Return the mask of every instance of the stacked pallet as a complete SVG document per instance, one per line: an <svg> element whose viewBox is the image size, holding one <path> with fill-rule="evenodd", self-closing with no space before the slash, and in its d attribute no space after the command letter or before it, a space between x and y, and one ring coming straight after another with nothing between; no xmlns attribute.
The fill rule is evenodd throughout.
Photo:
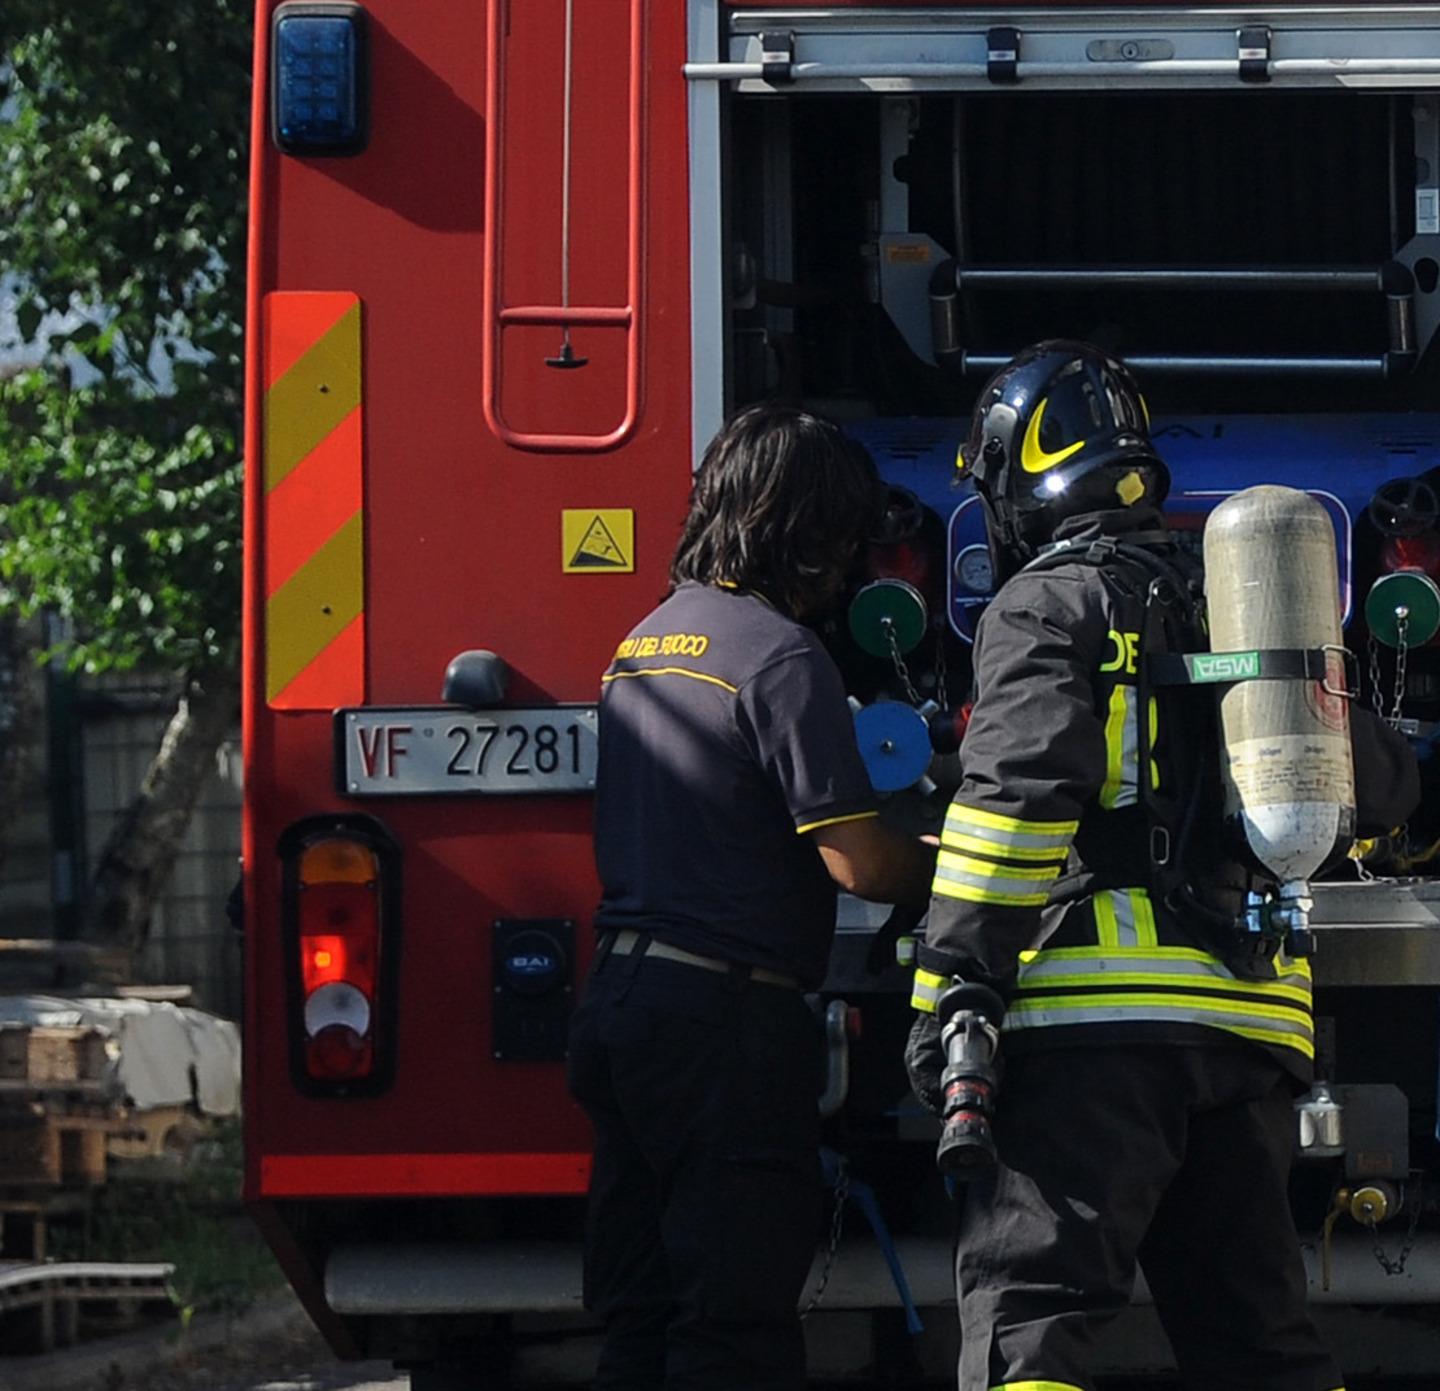
<svg viewBox="0 0 1440 1391"><path fill-rule="evenodd" d="M110 1073L111 1061L104 1033L91 1027L43 1027L14 1022L0 1024L0 1188L55 1188L96 1185L105 1182L107 1137L122 1120Z"/></svg>

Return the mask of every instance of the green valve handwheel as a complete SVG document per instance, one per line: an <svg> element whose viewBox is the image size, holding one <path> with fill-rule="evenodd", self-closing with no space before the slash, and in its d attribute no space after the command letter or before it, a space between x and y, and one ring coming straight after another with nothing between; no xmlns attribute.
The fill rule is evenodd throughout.
<svg viewBox="0 0 1440 1391"><path fill-rule="evenodd" d="M1365 603L1365 617L1370 631L1378 642L1396 649L1401 645L1400 631L1403 624L1405 646L1413 647L1425 644L1440 630L1440 587L1424 572L1417 570L1400 570L1382 576L1372 585Z"/></svg>
<svg viewBox="0 0 1440 1391"><path fill-rule="evenodd" d="M924 598L916 588L905 581L887 578L873 581L862 588L852 600L849 611L849 625L856 642L869 655L886 658L892 655L890 637L893 633L895 647L902 655L914 649L923 638L928 622L928 609Z"/></svg>

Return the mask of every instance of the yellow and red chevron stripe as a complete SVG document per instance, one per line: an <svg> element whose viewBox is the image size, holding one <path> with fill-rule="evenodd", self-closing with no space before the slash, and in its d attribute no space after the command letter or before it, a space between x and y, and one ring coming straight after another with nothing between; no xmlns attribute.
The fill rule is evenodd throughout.
<svg viewBox="0 0 1440 1391"><path fill-rule="evenodd" d="M270 292L264 301L262 350L265 396L263 418L263 579L265 598L265 674L267 703L277 709L327 709L363 702L365 692L361 325L360 300L353 292Z"/></svg>

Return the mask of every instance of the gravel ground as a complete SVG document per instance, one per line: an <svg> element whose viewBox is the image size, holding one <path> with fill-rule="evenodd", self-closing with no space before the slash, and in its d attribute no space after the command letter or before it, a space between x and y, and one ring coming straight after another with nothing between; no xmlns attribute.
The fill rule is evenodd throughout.
<svg viewBox="0 0 1440 1391"><path fill-rule="evenodd" d="M258 1336L240 1335L219 1345L179 1354L172 1362L120 1387L106 1387L104 1391L174 1391L342 1391L406 1391L409 1378L397 1374L388 1362L355 1363L338 1361L297 1308L297 1317L278 1330Z"/></svg>
<svg viewBox="0 0 1440 1391"><path fill-rule="evenodd" d="M83 1341L72 1348L41 1356L0 1358L0 1391L343 1391L406 1391L407 1378L397 1375L389 1363L342 1363L335 1359L290 1293L269 1297L238 1316L201 1315L185 1330L174 1320L114 1337Z"/></svg>

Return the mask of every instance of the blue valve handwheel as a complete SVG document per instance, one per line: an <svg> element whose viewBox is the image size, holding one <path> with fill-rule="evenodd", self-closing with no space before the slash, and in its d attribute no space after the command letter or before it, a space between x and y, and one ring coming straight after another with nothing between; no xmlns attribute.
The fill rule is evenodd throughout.
<svg viewBox="0 0 1440 1391"><path fill-rule="evenodd" d="M912 786L926 774L932 758L932 748L927 721L915 708L901 702L885 700L876 702L857 711L854 716L857 740L862 758L874 790L880 793L896 792Z"/></svg>

